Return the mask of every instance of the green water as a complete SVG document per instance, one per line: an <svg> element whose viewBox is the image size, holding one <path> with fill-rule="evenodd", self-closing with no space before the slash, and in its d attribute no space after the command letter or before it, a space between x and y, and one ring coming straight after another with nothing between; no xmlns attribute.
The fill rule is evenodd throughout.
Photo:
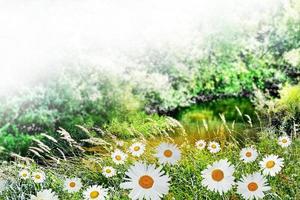
<svg viewBox="0 0 300 200"><path fill-rule="evenodd" d="M226 137L230 134L239 134L247 128L251 128L255 126L256 120L255 110L253 105L249 99L243 98L225 98L205 103L197 104L187 108L180 110L176 117L183 125L189 137L199 139L199 138L208 139L219 137ZM220 114L224 116L226 123L221 119Z"/></svg>

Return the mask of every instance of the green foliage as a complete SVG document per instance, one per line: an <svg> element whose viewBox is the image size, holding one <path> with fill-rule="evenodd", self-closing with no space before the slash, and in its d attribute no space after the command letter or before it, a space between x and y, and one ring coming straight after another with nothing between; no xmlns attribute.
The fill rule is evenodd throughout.
<svg viewBox="0 0 300 200"><path fill-rule="evenodd" d="M80 76L74 72L69 72L58 79L50 81L46 86L34 88L33 90L23 91L12 99L8 99L0 104L0 126L7 123L14 124L19 131L31 134L37 134L45 132L50 135L55 135L56 130L60 127L64 127L71 132L72 136L78 139L86 137L83 133L74 128L76 124L90 128L96 126L100 126L110 121L113 117L117 116L121 117L126 115L127 112L140 109L142 102L138 100L134 95L131 88L115 80L110 76L104 76L99 74L93 79L87 79L94 71L89 72L85 72L80 79L74 79L70 77Z"/></svg>
<svg viewBox="0 0 300 200"><path fill-rule="evenodd" d="M7 132L9 127L10 127L9 124L8 124L0 128L0 154L2 154L4 155L1 156L5 158L7 157L5 153L13 152L17 153L21 155L25 155L29 147L32 143L32 141L35 137L25 134L19 133L16 127L15 126L11 126L14 131L13 133Z"/></svg>
<svg viewBox="0 0 300 200"><path fill-rule="evenodd" d="M32 136L26 135L16 134L18 135L6 134L2 134L0 137L0 146L4 147L8 152L18 152L16 153L24 154L27 150L32 142Z"/></svg>
<svg viewBox="0 0 300 200"><path fill-rule="evenodd" d="M279 100L275 100L275 106L273 111L272 112L274 121L278 123L277 126L278 127L284 131L285 131L290 134L297 134L297 132L298 128L297 127L299 123L300 125L300 84L299 84L295 86L287 86L283 88L280 92L281 96Z"/></svg>
<svg viewBox="0 0 300 200"><path fill-rule="evenodd" d="M280 91L280 98L271 99L266 98L263 94L259 93L256 96L256 107L259 112L268 119L269 123L268 125L272 128L274 128L280 131L288 134L292 134L296 135L299 131L298 127L300 123L300 84L292 86L288 85L284 86Z"/></svg>
<svg viewBox="0 0 300 200"><path fill-rule="evenodd" d="M278 89L287 82L296 83L300 80L299 74L300 74L299 64L295 65L294 63L299 63L300 30L299 25L300 20L299 13L299 3L296 1L291 1L291 7L280 10L278 14L270 17L268 20L262 22L260 26L247 30L233 29L228 28L206 38L204 44L199 51L201 56L189 58L184 57L172 62L173 61L163 59L163 63L172 63L168 65L156 68L156 72L162 73L169 77L170 87L163 92L159 91L151 91L151 96L147 100L148 106L156 108L159 110L168 110L189 105L192 103L191 98L200 95L208 95L212 96L225 95L231 96L241 94L253 94L253 91L258 88L274 96L278 96ZM164 56L168 58L172 56Z"/></svg>
<svg viewBox="0 0 300 200"><path fill-rule="evenodd" d="M280 92L280 99L277 100L275 104L276 104L275 107L276 108L275 112L286 112L284 113L288 116L294 116L298 113L300 112L300 84L293 86L285 86Z"/></svg>
<svg viewBox="0 0 300 200"><path fill-rule="evenodd" d="M156 135L166 128L165 119L157 116L147 116L142 112L151 113L159 112L167 113L178 108L189 106L199 99L206 100L210 97L252 95L257 88L267 94L278 96L278 90L287 83L296 84L300 79L299 57L300 31L299 2L293 0L290 9L281 9L275 16L270 16L254 27L250 28L223 27L222 32L215 32L203 38L203 44L194 46L193 56L188 56L179 50L175 52L168 49L163 49L159 52L150 50L145 53L145 59L138 58L137 66L131 66L123 72L114 73L91 66L78 66L66 67L54 77L43 84L24 90L13 96L9 96L0 102L0 127L10 124L6 132L13 135L16 130L21 135L37 135L41 133L45 133L54 137L58 136L56 130L60 127L64 127L76 140L85 139L89 136L83 131L74 125L80 125L88 129L94 136L101 135L97 130L105 126L109 131L125 137L142 134L149 135ZM127 114L136 112L136 114Z"/></svg>

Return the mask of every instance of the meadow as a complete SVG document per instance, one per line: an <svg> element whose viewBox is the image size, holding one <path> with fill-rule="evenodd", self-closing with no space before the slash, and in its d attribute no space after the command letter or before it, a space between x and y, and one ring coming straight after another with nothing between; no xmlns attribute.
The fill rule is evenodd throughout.
<svg viewBox="0 0 300 200"><path fill-rule="evenodd" d="M300 51L300 3L296 0L290 0L274 13L265 15L255 21L240 19L228 24L224 23L222 28L201 37L201 45L193 40L191 48L147 48L138 55L130 55L124 64L124 69L116 72L107 67L77 63L66 64L61 71L44 81L22 88L10 94L0 96L0 200L127 200L131 199L148 200L183 200L217 200L259 199L272 200L293 200L300 199Z"/></svg>
<svg viewBox="0 0 300 200"><path fill-rule="evenodd" d="M297 166L300 160L299 155L299 138L286 138L292 143L285 146L281 138L264 129L257 132L255 140L244 135L244 142L237 141L234 136L230 135L215 137L213 141L194 138L188 138L183 131L175 140L171 135L148 140L144 138L137 138L130 140L119 140L114 137L106 139L107 144L103 144L100 148L87 148L84 157L79 158L62 159L56 163L50 162L47 167L28 162L21 161L13 164L1 163L2 176L9 178L15 178L13 182L5 183L9 185L2 193L2 199L48 199L102 199L106 196L110 199L152 199L159 199L163 195L164 199L241 199L243 195L247 195L246 190L240 191L238 182L245 176L255 173L261 174L267 168L261 162L269 156L275 155L284 160L284 164L273 174L266 174L263 185L259 185L259 189L265 193L249 196L244 196L245 199L257 198L274 199L298 199L300 194L299 181L300 170ZM129 175L128 170L138 163L156 168L160 171L157 175L153 175L156 189L154 188L148 193L140 186L133 184L133 189L138 190L139 194L133 194L130 190L122 188L122 183L126 181ZM234 180L227 190L221 185L218 191L215 182L209 189L203 182L204 176L203 171L212 164L224 160L234 167L233 175ZM158 145L166 145L166 150L171 149L175 153L176 149L180 152L180 156L174 158L169 161L163 160L157 153ZM135 178L144 171L132 171ZM254 157L247 161L247 153L252 152ZM160 177L167 176L169 181L165 183ZM99 197L93 197L93 191L99 192ZM211 142L216 142L217 150L215 151ZM71 183L78 185L72 190ZM262 188L267 186L271 187L265 191ZM46 193L48 188L54 193ZM154 172L143 172L148 175ZM230 174L225 176L230 179ZM168 189L163 190L164 186Z"/></svg>

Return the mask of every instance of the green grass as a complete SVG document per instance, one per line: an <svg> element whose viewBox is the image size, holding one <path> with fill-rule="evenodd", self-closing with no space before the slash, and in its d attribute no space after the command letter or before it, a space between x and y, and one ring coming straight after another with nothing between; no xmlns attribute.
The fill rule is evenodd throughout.
<svg viewBox="0 0 300 200"><path fill-rule="evenodd" d="M226 158L235 166L235 171L234 175L237 181L243 175L259 171L259 162L263 156L270 154L276 154L283 158L285 166L281 172L274 177L267 177L269 183L272 189L266 196L265 199L300 199L300 190L299 186L300 178L300 169L297 164L300 160L299 152L300 150L300 139L295 139L290 147L283 149L277 143L276 138L266 133L260 133L259 141L255 142L249 139L245 141L246 146L253 145L259 150L259 158L253 163L244 163L239 160L239 152L242 147L238 143L222 141L222 151L214 155L205 150L197 150L192 143L183 138L180 147L183 155L181 160L176 166L164 166L163 169L171 178L171 184L169 194L164 197L164 199L228 199L240 199L241 197L236 194L236 188L234 188L222 196L216 193L210 191L201 185L201 171L211 164L215 161ZM85 188L90 185L98 184L111 189L110 194L110 199L123 200L129 199L127 196L128 192L119 188L119 184L123 181L124 175L129 166L137 160L130 156L125 165L118 166L113 163L110 157L110 152L113 148L105 153L96 153L79 158L61 162L60 164L41 168L47 173L47 179L45 183L38 185L29 180L25 182L16 177L20 168L10 164L1 166L2 171L11 178L16 180L10 185L9 189L0 195L0 199L20 199L34 193L42 188L51 188L59 195L60 199L67 200L81 200L81 192L73 195L69 194L63 190L63 178L76 176L82 179ZM151 140L147 142L146 153L139 159L145 162L159 165L153 155L155 146L163 140ZM102 166L111 165L117 169L118 173L114 178L105 178L101 173ZM132 142L128 140L123 147L124 152ZM30 165L31 171L42 167L37 165ZM166 138L162 141L167 141L172 142L172 140Z"/></svg>

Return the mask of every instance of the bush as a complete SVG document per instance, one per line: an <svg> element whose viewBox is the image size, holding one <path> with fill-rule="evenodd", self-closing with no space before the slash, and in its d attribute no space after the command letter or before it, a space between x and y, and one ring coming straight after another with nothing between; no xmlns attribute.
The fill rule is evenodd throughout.
<svg viewBox="0 0 300 200"><path fill-rule="evenodd" d="M278 123L277 128L279 124L279 127L285 131L290 134L296 133L297 129L297 127L300 123L300 84L299 84L295 86L289 86L289 85L283 88L280 92L281 98L275 101L274 119L275 117L276 119L277 120L273 120Z"/></svg>
<svg viewBox="0 0 300 200"><path fill-rule="evenodd" d="M296 115L300 112L300 84L293 86L288 85L283 88L280 92L280 96L281 96L275 103L275 112L284 112L285 115L290 118Z"/></svg>
<svg viewBox="0 0 300 200"><path fill-rule="evenodd" d="M132 110L137 110L141 108L142 102L135 97L129 86L124 85L120 82L115 80L110 76L104 76L98 73L92 80L87 78L92 72L84 72L80 80L79 75L74 72L67 74L63 74L58 79L49 81L44 87L37 87L31 90L22 91L19 95L15 96L11 99L8 99L0 104L0 127L7 123L15 125L19 132L26 133L33 135L43 133L47 133L48 135L57 136L56 131L59 127L63 127L71 132L73 138L80 139L87 137L84 132L80 131L75 125L81 125L87 128L99 127L107 123L116 116L122 117L126 116L126 113ZM78 78L70 78L74 76Z"/></svg>
<svg viewBox="0 0 300 200"><path fill-rule="evenodd" d="M0 130L0 150L1 148L0 154L3 153L7 153L14 152L24 156L25 155L26 155L28 149L32 143L32 141L35 137L25 134L19 133L15 126L10 127L8 123L7 125L2 127ZM8 132L8 129L9 127L13 129L15 131L13 132ZM4 154L4 158L6 158L9 156L6 154Z"/></svg>
<svg viewBox="0 0 300 200"><path fill-rule="evenodd" d="M300 84L294 86L288 85L284 87L280 90L280 98L267 100L262 94L257 95L257 101L256 105L261 114L268 118L270 128L271 127L275 127L279 131L290 134L297 134L299 123L300 125Z"/></svg>

